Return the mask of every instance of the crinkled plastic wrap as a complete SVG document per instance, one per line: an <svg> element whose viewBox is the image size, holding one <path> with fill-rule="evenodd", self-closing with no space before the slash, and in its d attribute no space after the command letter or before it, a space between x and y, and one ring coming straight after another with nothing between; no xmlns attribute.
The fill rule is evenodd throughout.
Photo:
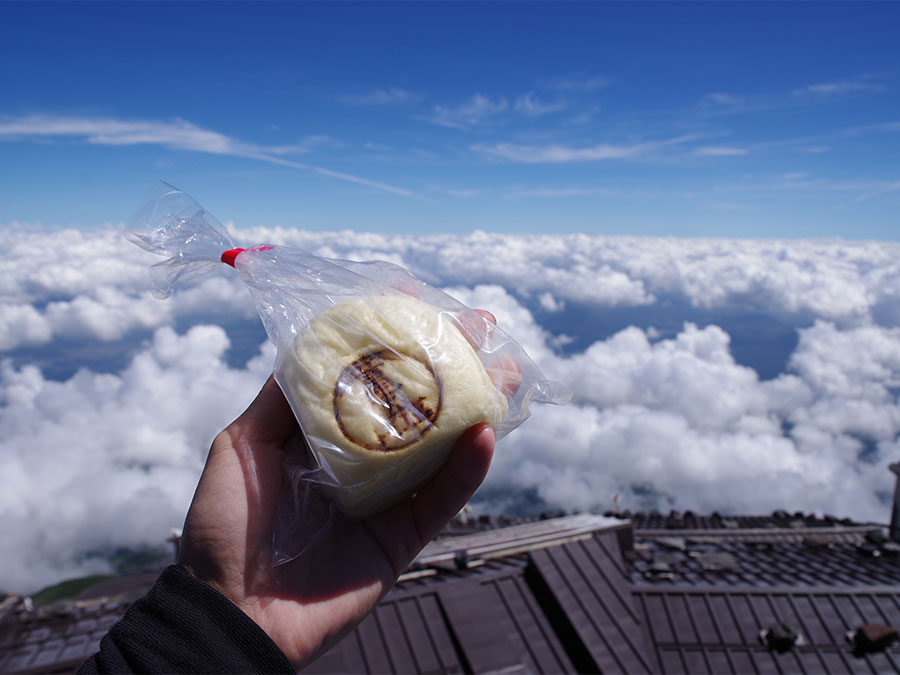
<svg viewBox="0 0 900 675"><path fill-rule="evenodd" d="M290 487L282 501L275 534L276 560L282 562L297 556L331 527L337 512L354 519L374 514L411 495L441 467L459 436L470 426L487 421L499 439L525 421L531 401L563 403L567 396L560 385L547 381L519 344L478 311L472 310L392 263L325 259L290 247L263 245L238 250L228 232L187 194L161 182L131 220L128 239L166 259L150 268L154 293L165 298L177 283L197 277L226 262L233 265L249 288L268 335L278 350L273 373L297 418L312 456L297 450L286 460ZM309 522L320 523L313 536Z"/></svg>

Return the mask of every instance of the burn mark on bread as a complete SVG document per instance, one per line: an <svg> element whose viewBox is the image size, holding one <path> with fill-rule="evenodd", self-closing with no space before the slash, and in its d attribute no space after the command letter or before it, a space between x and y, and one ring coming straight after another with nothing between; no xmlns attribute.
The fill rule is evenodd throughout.
<svg viewBox="0 0 900 675"><path fill-rule="evenodd" d="M338 377L333 390L333 412L339 428L345 437L354 444L369 450L387 452L399 450L416 442L432 429L439 416L442 402L442 385L430 365L414 357L388 349L363 354L344 369ZM398 381L388 371L395 370L390 363L413 364L418 372L426 374L425 381L426 394L411 398L402 381ZM373 416L372 439L362 438L350 428L346 421L351 405L357 414L359 406L369 407L367 413Z"/></svg>

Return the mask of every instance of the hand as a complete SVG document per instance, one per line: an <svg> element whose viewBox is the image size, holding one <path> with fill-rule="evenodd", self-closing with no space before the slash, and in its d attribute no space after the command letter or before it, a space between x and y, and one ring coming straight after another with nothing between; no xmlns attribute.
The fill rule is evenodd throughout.
<svg viewBox="0 0 900 675"><path fill-rule="evenodd" d="M328 538L289 563L273 567L273 522L284 479L283 465L286 448L299 445L302 438L294 416L278 385L270 378L247 410L215 438L186 520L179 559L181 566L228 597L266 632L299 670L344 637L370 612L422 548L459 512L486 476L493 452L494 438L491 428L482 424L467 430L457 443L446 465L414 496L381 513L360 521L341 520Z"/></svg>

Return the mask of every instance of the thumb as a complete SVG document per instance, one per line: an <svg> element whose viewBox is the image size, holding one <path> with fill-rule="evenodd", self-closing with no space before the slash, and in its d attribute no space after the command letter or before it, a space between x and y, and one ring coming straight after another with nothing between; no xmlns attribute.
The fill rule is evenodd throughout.
<svg viewBox="0 0 900 675"><path fill-rule="evenodd" d="M423 545L432 539L466 504L485 478L492 459L495 439L493 430L486 424L479 424L467 430L457 443L446 465L415 496L412 507L415 524Z"/></svg>

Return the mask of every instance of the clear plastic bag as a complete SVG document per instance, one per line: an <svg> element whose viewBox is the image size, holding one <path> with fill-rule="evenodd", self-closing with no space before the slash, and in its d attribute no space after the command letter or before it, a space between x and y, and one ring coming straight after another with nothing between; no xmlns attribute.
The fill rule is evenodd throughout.
<svg viewBox="0 0 900 675"><path fill-rule="evenodd" d="M472 425L487 421L500 439L528 418L530 402L564 403L568 396L561 385L546 380L518 343L496 326L485 313L471 309L391 263L325 259L290 247L263 245L238 249L228 232L187 194L161 182L129 222L129 240L167 259L150 267L153 292L167 298L175 285L204 274L224 262L234 266L250 290L267 333L277 350L274 374L299 423L313 459L312 465L301 450L289 455L286 466L290 480L276 527L276 561L285 561L297 556L314 540L298 538L296 524L317 519L320 534L328 530L336 509L346 517L357 518L376 513L413 493L442 466L458 437Z"/></svg>

